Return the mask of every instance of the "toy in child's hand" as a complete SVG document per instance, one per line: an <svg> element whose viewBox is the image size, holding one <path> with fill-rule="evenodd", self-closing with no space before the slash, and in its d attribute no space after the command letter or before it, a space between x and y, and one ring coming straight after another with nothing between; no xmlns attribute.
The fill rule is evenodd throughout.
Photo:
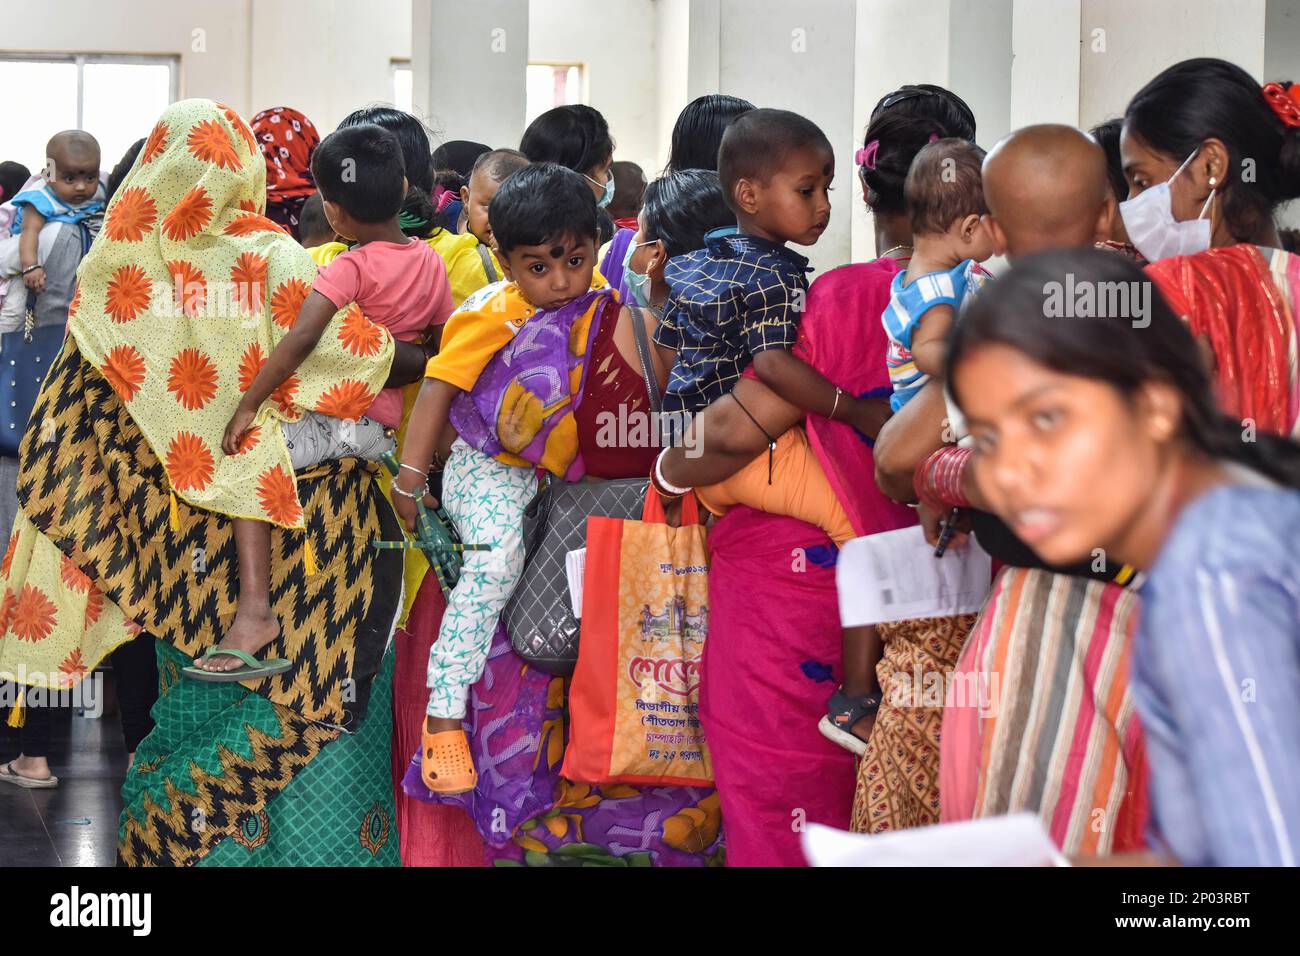
<svg viewBox="0 0 1300 956"><path fill-rule="evenodd" d="M461 543L451 520L441 506L430 508L421 500L416 501L417 516L415 537L396 541L375 540L374 546L379 549L422 550L436 574L444 595L449 595L457 582L464 551L486 551L492 549L487 545ZM401 466L393 452L386 452L381 460L395 478Z"/></svg>

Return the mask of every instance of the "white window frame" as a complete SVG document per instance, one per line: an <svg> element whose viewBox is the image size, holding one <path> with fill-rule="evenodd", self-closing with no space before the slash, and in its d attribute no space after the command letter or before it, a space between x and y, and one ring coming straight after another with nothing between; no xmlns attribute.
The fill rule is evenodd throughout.
<svg viewBox="0 0 1300 956"><path fill-rule="evenodd" d="M412 94L410 108L413 114L415 97L413 68L412 61L408 58L392 58L390 62L390 79L389 90L392 104L397 107L397 93L396 76L399 70L409 71L412 75Z"/></svg>
<svg viewBox="0 0 1300 956"><path fill-rule="evenodd" d="M38 62L72 64L77 67L77 79L76 128L84 128L84 67L88 64L130 64L160 66L167 66L169 70L169 103L177 102L179 87L179 56L167 54L140 55L107 53L27 53L6 51L0 53L0 61L29 63Z"/></svg>
<svg viewBox="0 0 1300 956"><path fill-rule="evenodd" d="M589 91L588 84L589 80L588 65L581 61L529 60L526 65L530 67L549 67L553 70L561 68L566 70L576 68L579 72L579 81L578 104L565 104L566 105L580 105L589 104Z"/></svg>

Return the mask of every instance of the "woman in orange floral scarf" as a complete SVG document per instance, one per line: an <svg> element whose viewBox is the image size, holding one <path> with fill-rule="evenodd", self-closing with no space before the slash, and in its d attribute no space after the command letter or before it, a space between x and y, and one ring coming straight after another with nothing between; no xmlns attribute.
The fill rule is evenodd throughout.
<svg viewBox="0 0 1300 956"><path fill-rule="evenodd" d="M386 847L392 803L386 760L390 723L383 704L368 708L371 689L387 694L386 682L375 682L400 603L402 554L373 550L373 539L398 537L396 521L374 483L375 466L353 460L327 462L295 475L279 424L420 377L421 349L407 345L399 362L390 336L370 356L355 355L333 334L263 410L266 425L234 456L221 455L221 435L240 395L288 328L315 275L309 256L265 213L265 163L250 130L232 110L206 100L186 100L166 109L109 209L102 233L82 265L64 349L51 367L21 448L19 514L0 573L0 678L38 687L73 687L112 650L144 630L158 638L160 693L155 731L140 745L125 791L121 854L129 862L198 863L230 837L246 836L299 804L274 802L323 749L343 763L373 723L364 756L381 755L374 771L353 781L372 816L367 850ZM230 515L273 523L271 576L274 610L285 626L272 649L292 663L289 670L254 685L229 684L220 689L176 679L193 655L226 632L235 613L235 564ZM316 830L311 843L318 862L342 861L332 830ZM338 819L338 839L355 843L363 822ZM183 822L197 812L207 823L197 832ZM306 852L292 841L276 849Z"/></svg>

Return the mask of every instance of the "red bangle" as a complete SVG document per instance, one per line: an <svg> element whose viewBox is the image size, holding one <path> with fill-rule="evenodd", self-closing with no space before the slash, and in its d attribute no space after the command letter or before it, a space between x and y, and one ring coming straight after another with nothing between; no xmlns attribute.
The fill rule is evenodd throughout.
<svg viewBox="0 0 1300 956"><path fill-rule="evenodd" d="M969 507L970 503L962 489L964 473L971 454L971 449L946 446L934 452L919 464L914 475L914 488L919 499L927 504L943 508L954 508Z"/></svg>

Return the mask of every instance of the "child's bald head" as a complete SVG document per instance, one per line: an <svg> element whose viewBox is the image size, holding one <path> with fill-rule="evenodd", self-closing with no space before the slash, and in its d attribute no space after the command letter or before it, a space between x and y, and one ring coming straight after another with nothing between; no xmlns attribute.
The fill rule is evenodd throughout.
<svg viewBox="0 0 1300 956"><path fill-rule="evenodd" d="M56 134L47 142L46 156L60 166L76 166L80 167L93 165L97 170L100 163L100 147L97 140L90 134L82 130L67 130Z"/></svg>
<svg viewBox="0 0 1300 956"><path fill-rule="evenodd" d="M94 197L99 186L100 164L100 148L96 139L87 132L80 130L68 130L56 134L49 141L46 148L47 164L45 171L46 181L60 200L75 206L88 201Z"/></svg>
<svg viewBox="0 0 1300 956"><path fill-rule="evenodd" d="M1025 127L1006 136L991 149L983 163L984 192L989 211L988 221L998 252L1013 258L1047 250L1087 246L1109 237L1115 205L1109 184L1104 150L1090 137L1076 128L1055 123Z"/></svg>

